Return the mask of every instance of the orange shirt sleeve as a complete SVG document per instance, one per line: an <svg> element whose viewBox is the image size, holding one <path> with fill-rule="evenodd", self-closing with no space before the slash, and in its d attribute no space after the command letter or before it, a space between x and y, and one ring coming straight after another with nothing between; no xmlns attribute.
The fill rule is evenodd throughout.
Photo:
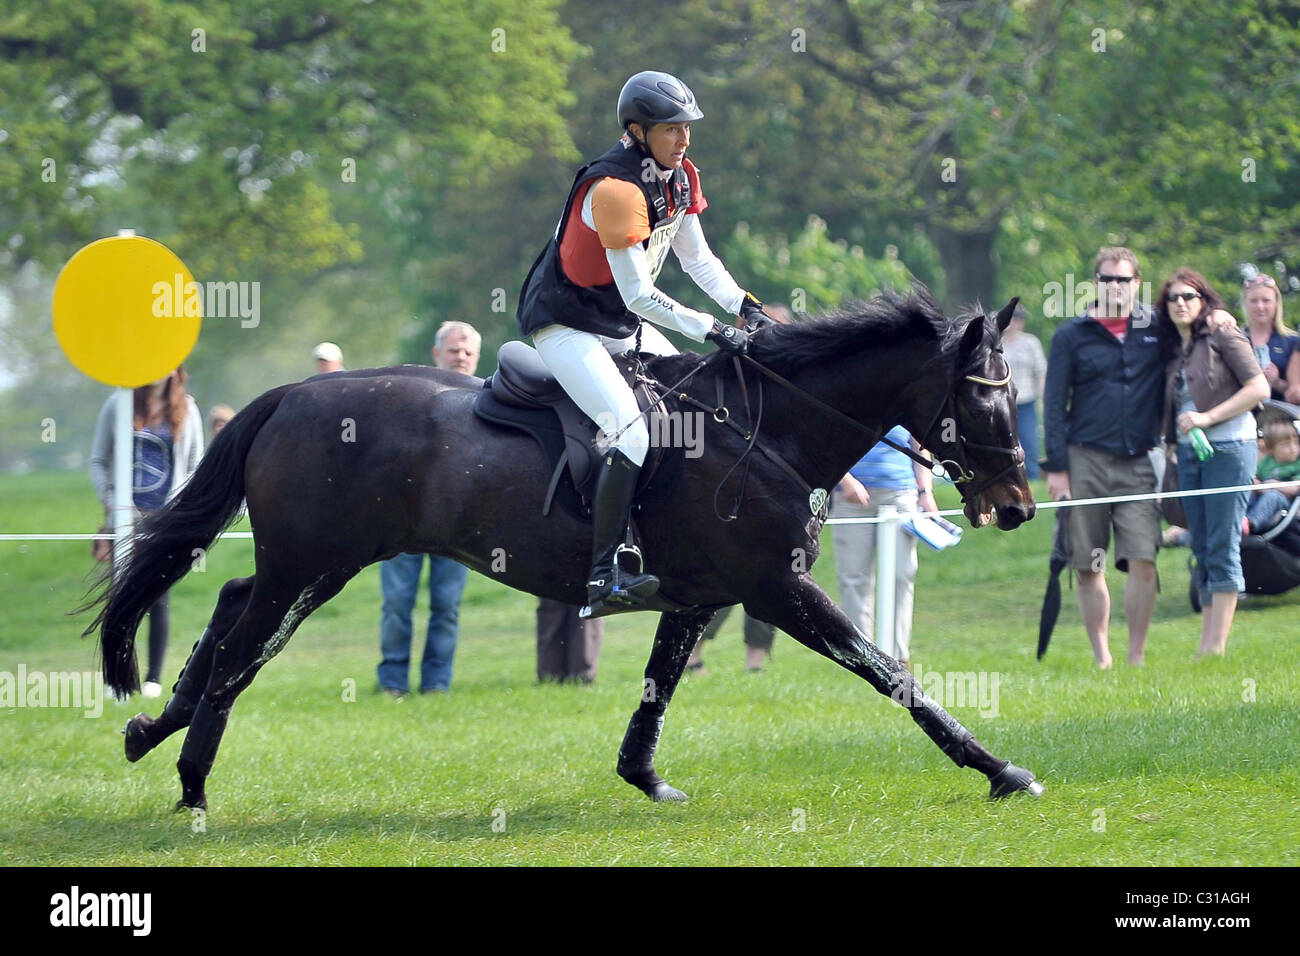
<svg viewBox="0 0 1300 956"><path fill-rule="evenodd" d="M608 249L624 249L643 241L651 235L647 208L644 195L636 184L613 178L601 179L592 189L592 218L602 246Z"/></svg>

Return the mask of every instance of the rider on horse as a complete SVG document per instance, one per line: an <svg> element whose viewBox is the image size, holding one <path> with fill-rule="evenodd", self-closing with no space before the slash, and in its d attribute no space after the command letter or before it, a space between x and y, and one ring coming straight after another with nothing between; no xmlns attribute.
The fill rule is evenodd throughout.
<svg viewBox="0 0 1300 956"><path fill-rule="evenodd" d="M612 356L634 349L661 355L677 351L664 335L644 320L678 331L694 341L708 340L727 351L744 352L748 333L678 303L654 286L670 246L693 281L728 313L741 316L752 332L763 321L762 302L741 289L707 244L698 217L707 206L695 166L685 158L692 122L703 117L688 86L669 74L647 70L630 77L620 92L617 115L624 134L606 153L578 170L555 232L525 279L517 316L522 336L532 335L537 352L568 395L613 440L596 479L593 506L593 561L587 584L590 612L639 607L658 589L656 576L623 572L618 566L617 551L625 536L637 477L646 455L650 437L632 390L617 369Z"/></svg>

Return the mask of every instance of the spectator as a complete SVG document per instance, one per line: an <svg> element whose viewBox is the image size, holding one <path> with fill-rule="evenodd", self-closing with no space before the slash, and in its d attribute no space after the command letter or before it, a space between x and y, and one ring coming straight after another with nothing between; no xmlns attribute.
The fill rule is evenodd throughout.
<svg viewBox="0 0 1300 956"><path fill-rule="evenodd" d="M1249 484L1254 476L1257 454L1254 419L1249 410L1269 395L1269 386L1249 343L1204 277L1189 268L1177 269L1164 283L1157 305L1158 332L1173 354L1167 366L1164 408L1164 434L1167 441L1177 440L1177 464L1180 490L1210 489ZM1241 529L1249 495L1248 491L1183 498L1197 564L1197 582L1202 610L1202 633L1197 655L1223 655L1240 592L1246 588L1240 561ZM1213 446L1213 455L1199 461L1189 433L1199 427ZM1215 315L1232 321L1232 328L1208 328L1205 319Z"/></svg>
<svg viewBox="0 0 1300 956"><path fill-rule="evenodd" d="M382 659L377 671L380 690L397 698L405 698L409 689L409 670L413 630L412 615L425 555L418 553L403 553L381 562L380 578L383 597L380 635ZM429 555L430 612L421 667L420 692L424 693L449 692L453 671L453 660L458 638L458 613L469 569L446 557ZM481 345L479 333L467 323L449 320L439 327L431 353L435 367L472 375L476 369Z"/></svg>
<svg viewBox="0 0 1300 956"><path fill-rule="evenodd" d="M832 531L841 605L848 618L884 652L910 667L910 640L912 623L914 582L917 569L916 539L897 527L894 635L877 634L874 623L875 573L875 546L879 524L834 524ZM931 472L881 441L870 449L836 487L833 508L836 517L875 517L882 505L893 505L900 513L938 511L933 497ZM908 442L919 448L904 428L896 426L886 436L900 445Z"/></svg>
<svg viewBox="0 0 1300 956"><path fill-rule="evenodd" d="M432 355L436 367L473 376L477 367L481 346L481 336L470 324L460 321L450 320L443 323L436 334Z"/></svg>
<svg viewBox="0 0 1300 956"><path fill-rule="evenodd" d="M1039 459L1037 401L1043 394L1047 363L1041 343L1037 337L1024 331L1027 311L1023 305L1017 305L1008 328L1002 335L1004 356L1012 373L1017 396L1017 427L1020 443L1025 453L1025 465L1028 478L1033 479L1040 477Z"/></svg>
<svg viewBox="0 0 1300 956"><path fill-rule="evenodd" d="M1274 399L1295 401L1300 398L1300 394L1288 400L1288 391L1300 393L1300 360L1291 368L1291 360L1300 337L1284 323L1282 298L1275 280L1267 274L1259 273L1244 281L1242 304L1247 321L1247 333L1259 364L1270 387L1271 395Z"/></svg>
<svg viewBox="0 0 1300 956"><path fill-rule="evenodd" d="M537 670L539 683L547 681L593 683L597 674L597 662L603 638L604 618L582 620L579 616L580 608L546 598L540 598L537 614Z"/></svg>
<svg viewBox="0 0 1300 956"><path fill-rule="evenodd" d="M209 428L213 439L235 415L235 410L227 405L219 404L212 407L209 412Z"/></svg>
<svg viewBox="0 0 1300 956"><path fill-rule="evenodd" d="M331 342L322 342L316 346L313 352L317 367L317 374L344 371L343 356L339 346Z"/></svg>
<svg viewBox="0 0 1300 956"><path fill-rule="evenodd" d="M1044 411L1047 492L1052 500L1152 493L1155 489L1155 471L1148 452L1158 444L1163 392L1164 357L1150 308L1135 301L1140 272L1136 255L1125 247L1102 247L1093 260L1098 296L1084 314L1060 325L1052 339L1045 382ZM1155 558L1160 538L1160 518L1154 501L1139 501L1065 509L1072 549L1069 564L1079 578L1078 601L1097 665L1104 670L1112 666L1108 637L1110 598L1103 565L1114 527L1114 567L1128 575L1124 601L1129 634L1128 663L1141 666L1156 594Z"/></svg>
<svg viewBox="0 0 1300 956"><path fill-rule="evenodd" d="M1300 435L1292 421L1273 421L1264 427L1263 441L1267 455L1260 459L1256 473L1257 480L1264 482L1286 481L1300 478ZM1289 488L1271 489L1253 492L1247 508L1248 527L1244 529L1250 534L1263 534L1277 525L1300 490L1300 485Z"/></svg>
<svg viewBox="0 0 1300 956"><path fill-rule="evenodd" d="M157 511L180 490L197 466L204 447L201 413L186 389L187 374L181 366L161 380L133 390L133 439L132 489L135 512L144 517ZM115 393L103 404L97 420L90 458L90 473L93 486L108 516L113 506L114 423L118 397ZM161 675L169 634L169 597L166 592L150 608L148 668L141 692L147 698L161 697Z"/></svg>

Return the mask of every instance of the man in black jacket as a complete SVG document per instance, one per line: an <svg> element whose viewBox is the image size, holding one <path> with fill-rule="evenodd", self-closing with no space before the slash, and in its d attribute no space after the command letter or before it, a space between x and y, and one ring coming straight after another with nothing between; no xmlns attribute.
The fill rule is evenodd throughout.
<svg viewBox="0 0 1300 956"><path fill-rule="evenodd" d="M1148 451L1158 444L1164 382L1164 362L1151 308L1135 302L1140 274L1136 255L1125 247L1103 247L1093 262L1099 296L1083 315L1061 325L1053 337L1047 368L1044 399L1047 493L1054 500L1152 493L1155 489L1155 475ZM1159 543L1159 515L1152 500L1065 509L1072 548L1068 565L1078 573L1080 608L1099 668L1112 666L1108 640L1110 597L1103 569L1112 526L1115 538L1115 567L1128 573L1124 602L1129 631L1128 663L1141 666L1156 593L1155 559Z"/></svg>

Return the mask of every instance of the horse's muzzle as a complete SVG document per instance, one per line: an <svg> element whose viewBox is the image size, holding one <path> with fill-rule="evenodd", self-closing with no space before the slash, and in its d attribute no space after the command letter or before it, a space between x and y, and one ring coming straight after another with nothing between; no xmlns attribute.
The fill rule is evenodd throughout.
<svg viewBox="0 0 1300 956"><path fill-rule="evenodd" d="M1001 530L1013 530L1034 516L1035 506L1031 503L1028 508L1018 502L998 506L996 510L997 520L997 527Z"/></svg>

